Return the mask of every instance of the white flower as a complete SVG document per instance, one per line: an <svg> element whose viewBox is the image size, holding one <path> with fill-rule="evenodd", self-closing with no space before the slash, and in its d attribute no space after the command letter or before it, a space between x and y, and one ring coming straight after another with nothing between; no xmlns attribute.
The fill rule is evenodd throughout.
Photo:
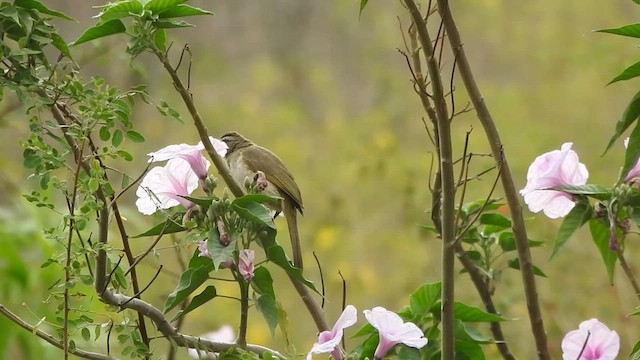
<svg viewBox="0 0 640 360"><path fill-rule="evenodd" d="M582 322L579 326L579 329L568 332L563 339L562 343L563 359L566 360L615 360L620 348L620 340L619 336L616 332L611 330L604 324L595 319L591 319Z"/></svg>
<svg viewBox="0 0 640 360"><path fill-rule="evenodd" d="M379 336L379 343L374 354L375 359L382 359L392 347L399 343L402 343L410 347L419 349L426 345L428 341L424 336L423 332L413 323L409 322L404 322L400 316L393 312L387 310L381 307L375 307L371 310L365 310L364 314L367 320L372 326L378 330Z"/></svg>
<svg viewBox="0 0 640 360"><path fill-rule="evenodd" d="M188 163L181 159L170 159L164 167L154 167L146 174L136 192L138 199L136 202L137 209L143 214L148 215L154 214L158 209L167 209L181 204L186 208L190 208L194 204L180 196L189 196L198 186L198 177L193 171Z"/></svg>
<svg viewBox="0 0 640 360"><path fill-rule="evenodd" d="M209 161L205 159L201 152L205 148L202 142L200 142L196 145L181 144L169 145L159 150L148 154L150 157L149 162L156 162L179 158L186 160L198 177L202 179L206 178L208 169L210 165ZM224 157L228 148L226 143L212 137L208 137L214 147L215 150L219 155Z"/></svg>
<svg viewBox="0 0 640 360"><path fill-rule="evenodd" d="M348 305L344 310L331 330L321 332L318 337L318 342L315 343L307 356L307 360L311 360L313 354L332 353L334 360L337 360L342 358L338 347L343 336L343 330L346 328L351 326L357 322L357 309L352 305Z"/></svg>
<svg viewBox="0 0 640 360"><path fill-rule="evenodd" d="M216 342L229 343L234 343L235 337L233 329L228 325L222 325L219 330L212 332L207 333L199 337L200 338ZM189 356L195 359L217 359L217 353L203 351L190 348L189 347L188 352Z"/></svg>

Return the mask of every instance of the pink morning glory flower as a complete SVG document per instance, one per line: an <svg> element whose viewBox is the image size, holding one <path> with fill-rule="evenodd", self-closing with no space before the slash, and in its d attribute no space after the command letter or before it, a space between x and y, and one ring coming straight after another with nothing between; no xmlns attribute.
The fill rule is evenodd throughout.
<svg viewBox="0 0 640 360"><path fill-rule="evenodd" d="M379 336L379 343L374 354L374 359L382 359L396 344L401 343L407 346L419 349L423 347L427 344L428 340L420 329L414 323L408 322L405 323L399 315L382 307L375 307L371 310L364 310L364 314L367 320L372 326L378 330Z"/></svg>
<svg viewBox="0 0 640 360"><path fill-rule="evenodd" d="M240 251L239 256L238 271L243 277L246 281L251 281L254 275L254 262L255 254L254 250L245 249Z"/></svg>
<svg viewBox="0 0 640 360"><path fill-rule="evenodd" d="M344 310L331 330L321 332L318 337L318 341L312 347L306 358L307 360L311 360L313 354L331 353L334 360L342 359L342 355L340 352L339 345L342 338L344 329L351 326L357 322L357 309L352 305L348 305Z"/></svg>
<svg viewBox="0 0 640 360"><path fill-rule="evenodd" d="M204 148L203 142L200 142L196 145L181 144L169 145L159 150L148 154L150 157L149 162L156 162L179 158L186 160L190 165L192 169L200 179L206 178L208 169L210 164L201 153ZM208 137L216 151L221 156L225 155L228 147L227 147L226 143L212 137Z"/></svg>
<svg viewBox="0 0 640 360"><path fill-rule="evenodd" d="M555 150L538 156L530 166L528 170L526 187L520 191L530 211L536 213L542 210L547 217L554 219L567 215L575 205L572 195L565 192L545 189L561 185L585 185L589 175L585 165L579 162L578 155L571 149L572 143L564 143L560 150Z"/></svg>
<svg viewBox="0 0 640 360"><path fill-rule="evenodd" d="M199 337L200 338L216 342L229 343L234 343L235 339L234 331L231 326L227 325L222 325L219 330L212 332L207 333ZM218 359L218 353L209 352L205 352L204 350L198 350L190 348L189 347L188 352L189 356L195 359Z"/></svg>
<svg viewBox="0 0 640 360"><path fill-rule="evenodd" d="M154 213L159 209L167 209L181 204L186 208L190 208L194 204L180 196L189 196L198 186L198 177L193 171L188 163L181 159L170 159L164 167L154 167L144 177L136 192L138 198L136 205L139 211L145 215L150 215Z"/></svg>
<svg viewBox="0 0 640 360"><path fill-rule="evenodd" d="M567 333L562 342L563 360L614 360L619 352L620 346L620 340L619 336L616 332L611 330L604 324L594 318L582 322L577 330L573 330Z"/></svg>
<svg viewBox="0 0 640 360"><path fill-rule="evenodd" d="M637 183L640 178L640 159L639 159L635 166L630 170L625 179L626 184L627 183ZM629 138L624 139L624 144L625 148L628 148Z"/></svg>

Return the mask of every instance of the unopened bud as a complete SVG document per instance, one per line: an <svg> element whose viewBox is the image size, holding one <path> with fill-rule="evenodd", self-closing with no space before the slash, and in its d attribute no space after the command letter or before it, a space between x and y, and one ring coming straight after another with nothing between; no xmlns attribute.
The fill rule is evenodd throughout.
<svg viewBox="0 0 640 360"><path fill-rule="evenodd" d="M266 175L261 171L257 171L255 175L254 176L254 180L256 184L256 188L258 192L262 192L263 191L267 188L268 184L266 177Z"/></svg>
<svg viewBox="0 0 640 360"><path fill-rule="evenodd" d="M212 175L210 175L205 179L204 184L204 188L205 192L210 193L216 188L217 184L217 179Z"/></svg>

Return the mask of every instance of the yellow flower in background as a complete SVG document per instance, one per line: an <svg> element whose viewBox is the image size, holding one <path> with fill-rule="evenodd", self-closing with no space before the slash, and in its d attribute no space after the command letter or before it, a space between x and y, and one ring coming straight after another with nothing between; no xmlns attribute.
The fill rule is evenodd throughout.
<svg viewBox="0 0 640 360"><path fill-rule="evenodd" d="M326 226L317 230L314 240L314 247L319 251L326 251L333 250L336 246L338 235L338 230L333 226Z"/></svg>

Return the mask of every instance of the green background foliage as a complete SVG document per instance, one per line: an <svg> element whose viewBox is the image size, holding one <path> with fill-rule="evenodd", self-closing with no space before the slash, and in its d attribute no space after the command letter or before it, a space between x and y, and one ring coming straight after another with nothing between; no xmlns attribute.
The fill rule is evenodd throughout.
<svg viewBox="0 0 640 360"><path fill-rule="evenodd" d="M402 32L408 25L406 11L395 1L371 1L359 18L360 1L327 0L323 1L267 0L255 2L231 1L192 1L192 5L213 11L216 15L190 18L197 27L170 32L167 43L173 43L172 60L176 61L184 42L193 52L190 89L212 136L233 129L280 155L294 174L303 194L306 215L298 221L305 251L306 278L319 279L312 253L316 254L323 268L329 322L340 314L343 274L347 284L347 300L362 310L378 305L397 310L408 304L410 294L423 283L439 280L439 241L419 224L430 225L430 195L428 187L433 150L421 119L423 111L411 85L405 59L394 49L403 47ZM517 2L505 0L464 1L452 4L470 61L501 134L519 188L524 187L527 168L535 156L570 141L590 171L590 183L614 183L623 162L623 144L614 144L604 159L600 157L619 117L638 86L633 81L604 86L621 70L636 62L637 53L631 40L592 32L633 22L639 9L629 1L601 2L565 1ZM41 265L62 247L39 232L43 228L55 225L46 209L35 208L20 196L36 187L22 163L22 151L16 139L28 137L27 119L16 99L6 93L0 108L0 243L0 276L3 280L0 301L34 325L43 317L54 323L56 309L46 303L48 289L62 273L61 267ZM634 296L624 281L612 288L605 268L584 227L567 243L559 256L548 262L560 221L528 216L530 239L546 241L548 246L533 249L535 263L549 278L537 277L553 357L558 358L561 336L584 320L595 316L622 335L622 355L627 353L640 334L635 319L624 317L635 308ZM154 99L162 99L188 118L159 62L145 53L129 64L124 37L110 37L70 49L85 78L97 74L123 89L143 82ZM187 120L181 125L142 103L134 107L132 119L146 142L123 139L134 161L118 164L134 176L147 166L145 154L171 143L197 143L197 134ZM513 352L527 359L534 353L519 274L511 269L500 273L496 289L496 303L505 318L520 320L502 322ZM164 237L155 254L139 266L142 285L151 279L160 263L165 265L159 278L142 298L161 308L179 280L180 266L171 247L182 235ZM289 319L291 347L303 354L317 338L315 328L282 273L273 271L275 290ZM60 352L43 345L34 337L0 317L0 357L27 359L54 356ZM184 332L199 334L217 329L222 323L237 326L237 302L219 298L185 316ZM66 40L76 39L94 23L97 1L57 1L54 7L80 22L56 22ZM266 324L252 308L248 341L278 348L288 346L279 331L273 340ZM133 235L144 232L159 221L137 214L132 191L120 205ZM466 131L479 125L471 112L454 119L455 152L460 157ZM457 297L466 304L481 306L467 276L458 276ZM492 172L470 183L468 200L484 197L496 174ZM478 155L490 152L477 128L470 134L470 151ZM474 157L470 173L478 173L492 166L490 158ZM463 109L467 101L462 84L455 81L456 109ZM285 219L276 219L281 244L288 244ZM151 238L131 239L136 253L146 249ZM216 285L217 294L237 295L235 286ZM630 260L639 254L632 234L626 250ZM82 343L83 348L104 350L104 336L97 342ZM493 357L491 345L485 347L488 359ZM186 63L180 68L183 78L187 77ZM193 251L187 251L181 259L187 262ZM450 71L451 59L445 60L445 72Z"/></svg>

